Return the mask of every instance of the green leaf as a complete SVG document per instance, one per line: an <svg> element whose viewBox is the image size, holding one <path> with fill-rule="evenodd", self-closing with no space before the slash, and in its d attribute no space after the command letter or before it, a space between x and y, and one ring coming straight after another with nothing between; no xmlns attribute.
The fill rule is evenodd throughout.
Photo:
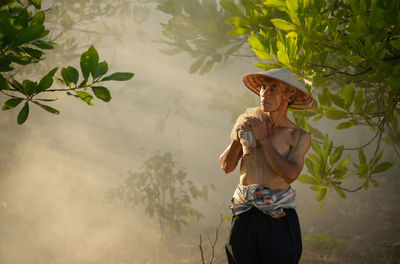
<svg viewBox="0 0 400 264"><path fill-rule="evenodd" d="M351 121L341 123L335 127L337 128L335 129L346 129L358 124L358 121L356 120L349 120Z"/></svg>
<svg viewBox="0 0 400 264"><path fill-rule="evenodd" d="M14 108L21 103L24 99L22 98L12 98L8 100L3 104L2 108L3 112L5 110L13 109Z"/></svg>
<svg viewBox="0 0 400 264"><path fill-rule="evenodd" d="M134 75L133 73L127 72L117 72L101 79L100 81L107 81L111 80L120 81L125 81L131 79Z"/></svg>
<svg viewBox="0 0 400 264"><path fill-rule="evenodd" d="M23 50L32 57L37 60L41 60L42 55L44 54L43 52L39 50L26 47L23 47Z"/></svg>
<svg viewBox="0 0 400 264"><path fill-rule="evenodd" d="M99 77L103 76L106 72L107 74L108 69L109 69L108 65L106 61L105 61L98 63L98 64L96 76L96 80Z"/></svg>
<svg viewBox="0 0 400 264"><path fill-rule="evenodd" d="M81 100L85 101L88 105L94 105L91 102L91 101L93 98L93 96L86 92L82 91L75 91Z"/></svg>
<svg viewBox="0 0 400 264"><path fill-rule="evenodd" d="M111 96L109 91L106 87L100 86L91 86L91 88L95 96L100 99L106 102L109 102L111 100Z"/></svg>
<svg viewBox="0 0 400 264"><path fill-rule="evenodd" d="M229 222L230 222L231 218L229 216L225 216L224 218L223 216L223 220Z"/></svg>
<svg viewBox="0 0 400 264"><path fill-rule="evenodd" d="M58 115L60 112L60 111L47 105L42 104L36 101L33 101L33 103L34 103L42 108L47 111L51 113L56 114Z"/></svg>
<svg viewBox="0 0 400 264"><path fill-rule="evenodd" d="M99 58L99 56L96 50L93 45L91 45L88 50L88 63L90 72L93 78L95 78L97 71L98 64Z"/></svg>
<svg viewBox="0 0 400 264"><path fill-rule="evenodd" d="M399 50L400 50L400 39L395 39L397 40L391 40L390 43L391 46Z"/></svg>
<svg viewBox="0 0 400 264"><path fill-rule="evenodd" d="M334 103L338 106L342 108L345 108L345 103L344 99L337 95L331 94L330 95L331 100L332 98L333 103Z"/></svg>
<svg viewBox="0 0 400 264"><path fill-rule="evenodd" d="M6 90L10 89L7 79L4 78L3 75L0 74L0 90Z"/></svg>
<svg viewBox="0 0 400 264"><path fill-rule="evenodd" d="M346 86L345 87L341 89L340 94L341 92L341 97L344 99L345 103L345 109L349 109L349 108L353 102L354 98L355 92L354 84L352 82L350 85Z"/></svg>
<svg viewBox="0 0 400 264"><path fill-rule="evenodd" d="M225 20L226 25L227 24L231 24L235 26L236 27L246 27L252 25L249 22L249 21L242 17L231 17Z"/></svg>
<svg viewBox="0 0 400 264"><path fill-rule="evenodd" d="M321 147L320 147L318 142L314 140L311 141L311 146L314 151L321 157L323 157L323 153Z"/></svg>
<svg viewBox="0 0 400 264"><path fill-rule="evenodd" d="M335 149L335 150L331 156L330 157L330 163L333 164L337 162L340 158L343 152L344 148L343 144L342 146L339 147Z"/></svg>
<svg viewBox="0 0 400 264"><path fill-rule="evenodd" d="M379 164L372 170L373 175L375 173L380 173L387 170L393 166L394 164L395 163L387 162L383 162Z"/></svg>
<svg viewBox="0 0 400 264"><path fill-rule="evenodd" d="M360 164L365 164L366 162L366 158L364 153L363 148L359 148L358 151Z"/></svg>
<svg viewBox="0 0 400 264"><path fill-rule="evenodd" d="M202 59L199 59L192 63L189 69L189 73L195 73L200 68L204 61L204 58L200 58Z"/></svg>
<svg viewBox="0 0 400 264"><path fill-rule="evenodd" d="M32 25L39 24L37 25L42 25L44 23L45 19L45 12L41 10L41 11L38 12L33 16L32 21Z"/></svg>
<svg viewBox="0 0 400 264"><path fill-rule="evenodd" d="M339 169L346 167L348 163L349 159L350 156L349 156L343 160L337 165L336 166L336 167L334 168Z"/></svg>
<svg viewBox="0 0 400 264"><path fill-rule="evenodd" d="M334 120L339 120L347 117L347 113L342 111L337 110L333 111L334 110L328 110L328 111L324 113L324 116L329 119Z"/></svg>
<svg viewBox="0 0 400 264"><path fill-rule="evenodd" d="M306 174L302 174L296 179L300 182L306 184L311 184L315 185L319 184L319 182L316 178Z"/></svg>
<svg viewBox="0 0 400 264"><path fill-rule="evenodd" d="M229 11L233 13L243 15L243 11L239 8L233 0L221 0L220 4L224 9Z"/></svg>
<svg viewBox="0 0 400 264"><path fill-rule="evenodd" d="M20 111L17 117L17 123L20 125L24 123L28 117L29 113L29 105L27 101L24 106Z"/></svg>
<svg viewBox="0 0 400 264"><path fill-rule="evenodd" d="M78 82L79 74L78 72L74 67L70 66L66 67L68 68L62 68L61 74L62 74L63 79L68 87L69 85L70 87L70 83L74 83L76 86L77 80Z"/></svg>
<svg viewBox="0 0 400 264"><path fill-rule="evenodd" d="M363 57L356 55L348 54L344 56L345 60L352 64L356 65L360 63L365 60Z"/></svg>
<svg viewBox="0 0 400 264"><path fill-rule="evenodd" d="M227 32L228 34L233 36L240 35L246 35L252 31L252 29L247 27L238 27L234 29Z"/></svg>
<svg viewBox="0 0 400 264"><path fill-rule="evenodd" d="M80 66L81 68L82 74L85 80L89 80L88 79L90 73L89 62L89 52L87 51L81 54L80 62Z"/></svg>
<svg viewBox="0 0 400 264"><path fill-rule="evenodd" d="M54 49L54 45L53 47L52 42L45 41L41 40L36 40L30 43L31 44L41 49L48 50Z"/></svg>
<svg viewBox="0 0 400 264"><path fill-rule="evenodd" d="M346 198L346 195L344 191L336 186L334 186L335 191L343 198Z"/></svg>
<svg viewBox="0 0 400 264"><path fill-rule="evenodd" d="M278 41L277 43L278 47L277 57L280 63L284 64L285 66L290 67L290 60L284 45L282 42Z"/></svg>
<svg viewBox="0 0 400 264"><path fill-rule="evenodd" d="M284 9L286 9L286 1L284 0L268 0L264 2L265 5L269 7L275 7L281 10Z"/></svg>
<svg viewBox="0 0 400 264"><path fill-rule="evenodd" d="M344 178L341 176L344 176L347 172L348 171L347 167L341 167L343 168L336 169L336 167L333 171L333 174L335 179Z"/></svg>
<svg viewBox="0 0 400 264"><path fill-rule="evenodd" d="M329 189L325 188L321 190L316 193L316 197L317 201L323 202L326 198L328 193L328 190Z"/></svg>
<svg viewBox="0 0 400 264"><path fill-rule="evenodd" d="M41 9L41 0L28 0L29 3L35 6L36 9Z"/></svg>
<svg viewBox="0 0 400 264"><path fill-rule="evenodd" d="M281 30L288 31L294 31L296 30L296 26L290 22L287 21L282 19L271 19L271 21L275 27L276 27Z"/></svg>
<svg viewBox="0 0 400 264"><path fill-rule="evenodd" d="M37 39L41 38L45 31L43 25L31 25L30 27L22 29L18 34L14 42L14 46L19 46L25 43L27 43Z"/></svg>
<svg viewBox="0 0 400 264"><path fill-rule="evenodd" d="M34 92L36 88L37 84L35 82L28 80L24 80L22 84L23 88L23 93L26 95L32 95Z"/></svg>

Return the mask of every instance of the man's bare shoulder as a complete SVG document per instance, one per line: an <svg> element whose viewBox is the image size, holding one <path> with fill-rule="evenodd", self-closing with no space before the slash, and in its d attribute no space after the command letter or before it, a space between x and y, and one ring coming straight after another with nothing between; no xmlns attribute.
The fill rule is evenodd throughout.
<svg viewBox="0 0 400 264"><path fill-rule="evenodd" d="M310 144L311 140L311 135L307 132L297 126L297 125L294 124L287 129L289 129L291 141L292 141L292 145L296 145L300 143L301 142L308 144Z"/></svg>

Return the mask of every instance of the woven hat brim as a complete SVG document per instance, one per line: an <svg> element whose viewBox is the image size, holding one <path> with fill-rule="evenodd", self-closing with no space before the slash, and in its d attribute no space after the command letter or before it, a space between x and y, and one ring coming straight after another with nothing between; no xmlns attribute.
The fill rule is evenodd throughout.
<svg viewBox="0 0 400 264"><path fill-rule="evenodd" d="M263 82L267 81L272 81L272 80L281 82L294 88L298 91L298 95L296 100L288 107L295 109L301 109L303 110L312 108L314 104L314 100L309 94L298 87L287 82L283 80L262 74L254 73L250 73L243 76L243 82L247 88L259 96L260 87Z"/></svg>

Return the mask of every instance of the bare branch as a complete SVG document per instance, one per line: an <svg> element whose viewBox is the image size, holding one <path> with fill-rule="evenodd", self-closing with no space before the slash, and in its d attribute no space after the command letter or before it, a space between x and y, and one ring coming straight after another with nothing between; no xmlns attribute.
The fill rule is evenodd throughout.
<svg viewBox="0 0 400 264"><path fill-rule="evenodd" d="M205 264L203 252L202 245L202 237L200 233L200 241L199 245L201 256L202 264Z"/></svg>

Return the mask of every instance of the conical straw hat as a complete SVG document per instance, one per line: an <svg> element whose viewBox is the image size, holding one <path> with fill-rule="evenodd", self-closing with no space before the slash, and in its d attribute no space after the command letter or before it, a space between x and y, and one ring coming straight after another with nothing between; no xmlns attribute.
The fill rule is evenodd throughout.
<svg viewBox="0 0 400 264"><path fill-rule="evenodd" d="M296 78L288 68L281 68L279 69L273 69L268 71L262 72L250 73L243 75L243 82L246 86L249 89L259 96L260 86L264 83L273 80L279 81L288 85L296 89L297 91L297 97L295 101L290 105L288 107L296 109L308 109L313 107L314 101L312 97L307 92L305 88L301 82Z"/></svg>

